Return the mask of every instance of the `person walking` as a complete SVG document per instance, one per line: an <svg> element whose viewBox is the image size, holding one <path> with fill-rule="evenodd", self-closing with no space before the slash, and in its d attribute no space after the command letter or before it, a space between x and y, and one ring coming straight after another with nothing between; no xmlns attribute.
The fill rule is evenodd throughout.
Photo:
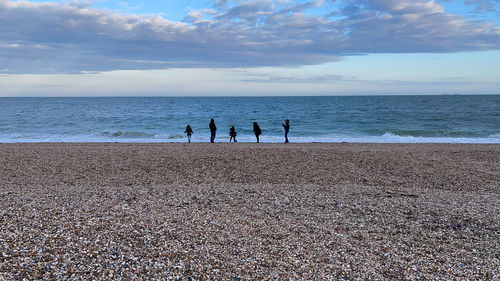
<svg viewBox="0 0 500 281"><path fill-rule="evenodd" d="M285 123L282 123L283 128L284 126L285 134L285 143L289 143L288 136L289 130L290 128L289 119L285 119L284 122Z"/></svg>
<svg viewBox="0 0 500 281"><path fill-rule="evenodd" d="M190 125L188 124L186 127L186 129L184 133L186 133L188 138L188 143L192 142L191 141L191 136L193 133L193 131Z"/></svg>
<svg viewBox="0 0 500 281"><path fill-rule="evenodd" d="M256 137L257 143L259 143L259 138L262 132L258 124L256 123L258 122L253 122L253 131Z"/></svg>
<svg viewBox="0 0 500 281"><path fill-rule="evenodd" d="M237 142L236 138L237 132L236 133L235 128L233 125L230 129L229 136L230 134L230 143L232 139L233 140L235 141L233 142Z"/></svg>
<svg viewBox="0 0 500 281"><path fill-rule="evenodd" d="M215 124L214 119L211 119L209 126L211 134L210 142L213 143L214 143L215 138L216 136L216 132L217 128Z"/></svg>

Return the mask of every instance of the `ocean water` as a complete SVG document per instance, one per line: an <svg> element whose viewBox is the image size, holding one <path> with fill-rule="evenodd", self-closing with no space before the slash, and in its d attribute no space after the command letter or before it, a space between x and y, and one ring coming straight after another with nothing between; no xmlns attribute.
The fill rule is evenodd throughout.
<svg viewBox="0 0 500 281"><path fill-rule="evenodd" d="M413 143L428 142L451 143L500 143L500 95L479 95L475 96L445 95L440 96L344 96L322 97L179 97L55 98L0 98L0 142L186 142L185 127L189 123L194 131L192 142L208 142L210 137L208 123L213 117L218 128L216 142L225 142L229 140L229 127L235 125L239 142L255 142L251 123L258 122L263 132L261 142L284 142L282 123L284 119L290 119L291 128L289 138L291 142L399 142Z"/></svg>

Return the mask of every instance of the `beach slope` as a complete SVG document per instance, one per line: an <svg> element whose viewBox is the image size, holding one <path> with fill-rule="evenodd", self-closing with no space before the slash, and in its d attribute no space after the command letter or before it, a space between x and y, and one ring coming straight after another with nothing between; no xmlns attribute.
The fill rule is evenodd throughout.
<svg viewBox="0 0 500 281"><path fill-rule="evenodd" d="M44 279L103 280L155 279L176 278L198 280L260 280L264 279L349 280L359 279L498 280L500 276L500 145L490 144L267 144L240 143L144 144L85 143L38 143L34 144L0 144L0 280Z"/></svg>

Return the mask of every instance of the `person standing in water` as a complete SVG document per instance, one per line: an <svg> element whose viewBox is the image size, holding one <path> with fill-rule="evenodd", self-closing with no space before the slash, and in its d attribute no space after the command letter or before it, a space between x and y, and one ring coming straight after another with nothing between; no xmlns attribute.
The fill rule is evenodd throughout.
<svg viewBox="0 0 500 281"><path fill-rule="evenodd" d="M210 142L213 143L214 143L215 138L216 136L216 132L217 128L215 124L214 119L211 119L209 126L211 134Z"/></svg>
<svg viewBox="0 0 500 281"><path fill-rule="evenodd" d="M235 128L233 125L230 129L229 136L230 134L230 143L232 139L233 140L235 141L233 142L237 142L236 138L237 132L236 134Z"/></svg>
<svg viewBox="0 0 500 281"><path fill-rule="evenodd" d="M191 141L191 136L193 133L193 131L190 125L188 124L186 127L186 129L184 133L186 133L188 138L188 143L192 142Z"/></svg>
<svg viewBox="0 0 500 281"><path fill-rule="evenodd" d="M258 124L256 123L258 122L253 122L253 131L256 137L257 141L258 144L259 142L259 138L262 132Z"/></svg>
<svg viewBox="0 0 500 281"><path fill-rule="evenodd" d="M283 128L284 126L285 134L285 143L289 143L288 136L289 130L290 128L289 119L285 119L284 122L286 123L282 123Z"/></svg>

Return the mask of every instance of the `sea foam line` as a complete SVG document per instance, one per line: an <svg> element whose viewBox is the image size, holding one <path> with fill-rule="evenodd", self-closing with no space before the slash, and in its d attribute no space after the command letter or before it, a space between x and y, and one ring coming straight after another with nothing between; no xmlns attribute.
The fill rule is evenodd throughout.
<svg viewBox="0 0 500 281"><path fill-rule="evenodd" d="M469 143L500 144L500 133L489 137L479 137L475 138L467 137L428 137L400 136L389 133L380 136L365 136L361 135L357 136L341 135L307 136L295 136L292 134L288 135L291 142L300 143L337 143L342 142L365 143ZM187 137L180 134L157 134L153 135L129 134L111 134L107 135L63 135L40 136L36 137L30 136L0 136L0 142L5 143L15 143L60 142L91 142L148 143L171 142L178 143L187 142ZM270 136L263 135L260 142L267 143L279 143L284 142L284 136L278 136L274 135ZM192 142L208 143L210 135L197 135L192 136ZM255 137L252 135L237 135L238 142L256 142ZM224 134L216 137L216 142L229 142L229 137Z"/></svg>

